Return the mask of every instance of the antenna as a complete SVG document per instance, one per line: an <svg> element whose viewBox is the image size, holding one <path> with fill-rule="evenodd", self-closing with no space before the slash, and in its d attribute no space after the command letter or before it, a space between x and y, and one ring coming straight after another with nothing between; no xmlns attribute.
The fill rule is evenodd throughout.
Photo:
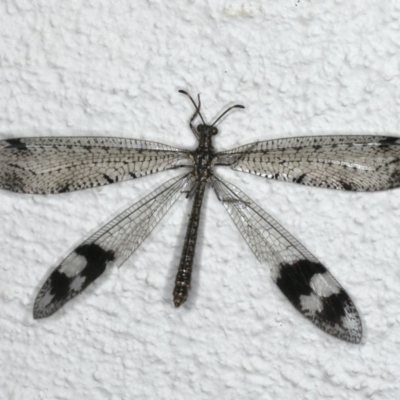
<svg viewBox="0 0 400 400"><path fill-rule="evenodd" d="M179 90L178 92L183 94L187 96L191 101L196 109L196 113L193 116L191 120L192 122L196 116L199 115L204 125L206 125L206 124L200 112L201 104L200 98L200 94L198 94L198 106L193 99L188 92L187 92L183 90Z"/></svg>
<svg viewBox="0 0 400 400"><path fill-rule="evenodd" d="M212 127L226 114L230 111L235 108L239 108L243 109L246 108L242 105L234 105L230 107L217 118L211 126Z"/></svg>

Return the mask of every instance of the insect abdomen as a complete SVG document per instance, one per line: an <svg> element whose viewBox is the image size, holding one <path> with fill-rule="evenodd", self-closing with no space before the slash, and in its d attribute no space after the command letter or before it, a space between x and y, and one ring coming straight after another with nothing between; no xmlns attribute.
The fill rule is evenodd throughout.
<svg viewBox="0 0 400 400"><path fill-rule="evenodd" d="M198 227L200 216L200 212L205 189L206 182L200 182L196 192L187 230L184 245L180 262L175 282L175 285L173 293L173 298L175 307L178 307L184 303L187 299L190 286L193 262L197 237Z"/></svg>

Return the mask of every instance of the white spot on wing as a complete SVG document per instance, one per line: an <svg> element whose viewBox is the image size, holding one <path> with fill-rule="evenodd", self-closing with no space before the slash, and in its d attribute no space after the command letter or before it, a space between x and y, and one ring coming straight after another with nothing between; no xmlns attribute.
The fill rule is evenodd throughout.
<svg viewBox="0 0 400 400"><path fill-rule="evenodd" d="M69 286L70 291L73 291L80 292L85 281L86 281L86 277L82 276L77 276L70 284L70 288Z"/></svg>
<svg viewBox="0 0 400 400"><path fill-rule="evenodd" d="M316 314L317 312L321 312L323 308L323 304L321 299L314 293L309 294L311 295L301 295L300 298L300 304L302 311L307 311Z"/></svg>
<svg viewBox="0 0 400 400"><path fill-rule="evenodd" d="M41 297L39 302L38 306L40 309L44 309L50 304L54 297L54 294L52 294L51 295L50 290L48 290L45 295Z"/></svg>
<svg viewBox="0 0 400 400"><path fill-rule="evenodd" d="M361 322L358 315L355 310L345 306L346 316L342 317L342 321L343 327L347 330L351 332L356 336L361 336Z"/></svg>
<svg viewBox="0 0 400 400"><path fill-rule="evenodd" d="M336 280L332 276L330 273L326 272L322 274L318 273L313 276L310 281L310 285L313 291L319 296L324 297L328 297L341 291L341 288Z"/></svg>
<svg viewBox="0 0 400 400"><path fill-rule="evenodd" d="M64 274L69 278L75 277L78 274L86 267L87 263L87 261L85 257L81 255L77 255L74 251L70 256L66 258L62 264L60 266L59 272Z"/></svg>

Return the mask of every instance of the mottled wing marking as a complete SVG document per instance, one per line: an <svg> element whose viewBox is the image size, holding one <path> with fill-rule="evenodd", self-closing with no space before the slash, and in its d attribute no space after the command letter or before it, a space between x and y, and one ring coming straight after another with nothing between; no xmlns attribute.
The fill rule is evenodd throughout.
<svg viewBox="0 0 400 400"><path fill-rule="evenodd" d="M59 309L68 301L80 293L104 272L108 266L119 266L126 261L150 233L182 193L188 191L193 183L193 178L191 174L186 174L170 180L113 219L92 236L75 249L50 275L37 295L34 306L34 318L41 318L48 317Z"/></svg>
<svg viewBox="0 0 400 400"><path fill-rule="evenodd" d="M212 185L219 199L225 207L248 244L260 262L267 262L271 269L272 278L291 303L307 318L327 333L347 341L357 343L361 340L362 332L362 325L357 311L351 299L340 285L320 262L302 245L289 233L239 189L233 185L219 178L213 177Z"/></svg>
<svg viewBox="0 0 400 400"><path fill-rule="evenodd" d="M40 138L11 139L0 141L0 188L17 192L42 194L67 192L87 188L95 187L136 178L161 171L185 166L189 166L193 164L188 151L153 142L119 138L87 137L46 137Z"/></svg>
<svg viewBox="0 0 400 400"><path fill-rule="evenodd" d="M314 136L289 138L252 143L229 151L218 153L214 164L223 165L228 165L234 170L246 172L272 179L319 187L353 191L376 191L400 187L400 139L395 137L373 136Z"/></svg>

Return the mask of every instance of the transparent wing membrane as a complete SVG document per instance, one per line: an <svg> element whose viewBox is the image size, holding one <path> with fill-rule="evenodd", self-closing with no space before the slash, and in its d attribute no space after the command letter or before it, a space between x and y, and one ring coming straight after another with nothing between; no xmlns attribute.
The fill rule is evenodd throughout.
<svg viewBox="0 0 400 400"><path fill-rule="evenodd" d="M74 250L50 275L39 292L34 305L34 318L41 318L49 316L55 312L71 299L80 293L95 280L102 275L108 266L119 266L127 260L151 232L183 192L189 191L194 179L190 173L185 175L172 179L160 186L154 191L132 206L127 209L108 223Z"/></svg>
<svg viewBox="0 0 400 400"><path fill-rule="evenodd" d="M290 182L319 187L353 191L377 191L400 187L400 139L395 137L375 136L311 136L280 139L258 142L239 147L229 151L217 153L215 164L230 166L234 170L250 173L271 179Z"/></svg>
<svg viewBox="0 0 400 400"><path fill-rule="evenodd" d="M240 232L259 261L263 263L267 262L271 269L271 277L283 293L298 311L324 331L341 339L357 343L361 340L362 332L361 322L357 311L351 299L340 285L320 262L297 240L239 189L233 185L219 178L213 177L212 184L216 195L230 215Z"/></svg>
<svg viewBox="0 0 400 400"><path fill-rule="evenodd" d="M9 139L0 141L0 188L23 193L34 193L39 194L60 193L89 188L137 178L161 171L192 165L189 151L175 148L158 143L145 141L116 138L98 137L46 137L42 138Z"/></svg>

